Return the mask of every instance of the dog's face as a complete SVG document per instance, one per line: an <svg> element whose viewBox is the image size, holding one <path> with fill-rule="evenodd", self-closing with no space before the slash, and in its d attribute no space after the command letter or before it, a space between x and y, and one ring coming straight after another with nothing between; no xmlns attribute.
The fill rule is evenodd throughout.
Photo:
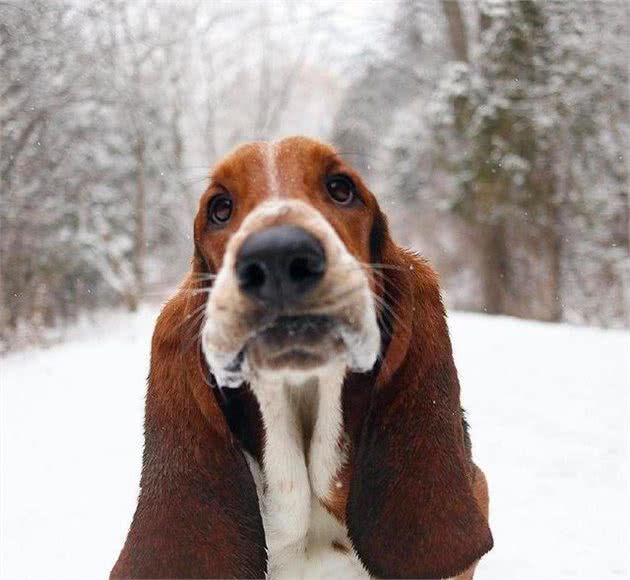
<svg viewBox="0 0 630 580"><path fill-rule="evenodd" d="M206 304L205 321L202 330L202 348L210 368L220 386L237 386L269 371L283 375L304 377L332 364L342 364L351 370L366 371L373 366L379 353L380 339L373 292L375 283L369 262L371 237L379 214L376 201L354 170L341 160L332 148L306 138L289 138L273 144L260 143L243 146L234 152L214 169L208 189L202 197L195 223L196 257L214 277Z"/></svg>

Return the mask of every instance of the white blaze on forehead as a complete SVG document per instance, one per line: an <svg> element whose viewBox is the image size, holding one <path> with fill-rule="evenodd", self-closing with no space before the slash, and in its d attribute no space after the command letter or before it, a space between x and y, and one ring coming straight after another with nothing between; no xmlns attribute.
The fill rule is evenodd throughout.
<svg viewBox="0 0 630 580"><path fill-rule="evenodd" d="M279 198L280 196L279 179L276 160L276 148L275 143L264 143L262 146L262 153L265 160L267 179L269 187L269 191L272 198Z"/></svg>

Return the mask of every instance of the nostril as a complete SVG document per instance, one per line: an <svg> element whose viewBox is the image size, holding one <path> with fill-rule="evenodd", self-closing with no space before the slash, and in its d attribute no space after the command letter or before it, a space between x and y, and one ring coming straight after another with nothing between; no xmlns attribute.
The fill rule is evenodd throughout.
<svg viewBox="0 0 630 580"><path fill-rule="evenodd" d="M294 281L299 281L311 275L311 267L308 258L298 257L290 261L289 268L289 274L290 278Z"/></svg>
<svg viewBox="0 0 630 580"><path fill-rule="evenodd" d="M253 262L240 269L238 273L240 286L242 290L249 291L254 291L264 286L267 276L264 268L259 263Z"/></svg>
<svg viewBox="0 0 630 580"><path fill-rule="evenodd" d="M296 283L303 282L314 281L320 278L323 273L323 260L317 256L297 256L292 259L289 264L289 276L292 281Z"/></svg>

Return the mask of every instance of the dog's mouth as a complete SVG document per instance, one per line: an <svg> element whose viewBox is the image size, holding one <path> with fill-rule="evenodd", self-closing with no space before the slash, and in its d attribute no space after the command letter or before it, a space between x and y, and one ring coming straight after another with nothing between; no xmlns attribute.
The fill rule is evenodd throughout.
<svg viewBox="0 0 630 580"><path fill-rule="evenodd" d="M280 316L254 333L246 343L227 370L234 372L239 372L246 358L250 367L261 369L280 369L303 370L321 365L338 356L346 350L339 322L329 315L298 315L296 316Z"/></svg>
<svg viewBox="0 0 630 580"><path fill-rule="evenodd" d="M332 331L335 325L334 320L331 316L323 315L302 315L300 316L280 316L271 324L265 327L256 335L255 339L260 340L272 348L281 349L289 349L300 346L311 345L318 342L328 333Z"/></svg>
<svg viewBox="0 0 630 580"><path fill-rule="evenodd" d="M257 381L272 371L279 381L304 381L331 367L342 366L351 372L366 372L373 367L380 349L380 337L375 308L369 292L354 292L351 300L315 305L288 311L272 311L247 304L242 308L229 311L222 310L210 311L204 326L202 345L206 360L218 386L236 388L247 382Z"/></svg>

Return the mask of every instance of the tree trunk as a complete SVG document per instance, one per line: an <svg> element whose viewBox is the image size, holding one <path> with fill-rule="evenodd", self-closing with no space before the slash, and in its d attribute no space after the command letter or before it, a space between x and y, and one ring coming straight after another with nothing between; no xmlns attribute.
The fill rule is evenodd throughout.
<svg viewBox="0 0 630 580"><path fill-rule="evenodd" d="M146 233L145 229L146 223L146 194L145 171L145 144L144 137L140 135L137 141L135 150L136 162L136 181L135 218L135 230L133 256L133 262L135 281L135 298L127 300L129 309L135 310L144 293L145 277L144 267L146 243Z"/></svg>
<svg viewBox="0 0 630 580"><path fill-rule="evenodd" d="M456 60L463 62L469 62L469 56L467 30L458 0L442 0L442 9L446 18L449 32L450 43Z"/></svg>
<svg viewBox="0 0 630 580"><path fill-rule="evenodd" d="M479 225L481 239L480 244L483 268L481 273L483 293L483 311L490 314L499 314L504 313L504 297L507 278L507 254L505 244L505 223L487 223Z"/></svg>
<svg viewBox="0 0 630 580"><path fill-rule="evenodd" d="M138 297L136 293L132 291L125 293L124 297L127 308L130 312L134 312L138 310L139 302Z"/></svg>
<svg viewBox="0 0 630 580"><path fill-rule="evenodd" d="M549 270L548 274L549 286L549 298L550 302L548 306L549 321L557 322L562 320L563 315L562 292L561 282L562 280L562 236L558 229L560 226L556 218L552 225L546 228L546 239L549 255Z"/></svg>

